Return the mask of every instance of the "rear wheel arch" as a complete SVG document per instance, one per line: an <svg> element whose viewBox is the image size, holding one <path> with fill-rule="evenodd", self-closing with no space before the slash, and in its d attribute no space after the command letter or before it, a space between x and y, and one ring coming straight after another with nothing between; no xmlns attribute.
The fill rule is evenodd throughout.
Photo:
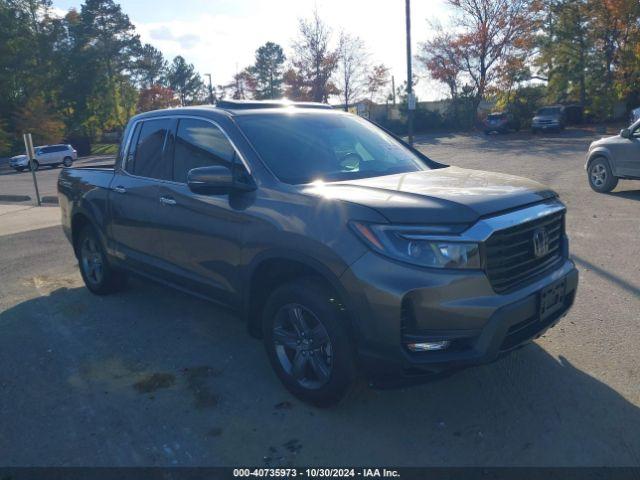
<svg viewBox="0 0 640 480"><path fill-rule="evenodd" d="M89 215L82 211L76 213L72 216L71 225L71 229L72 243L74 251L77 258L78 254L78 242L80 234L87 225L92 226L96 233L103 246L104 246L104 238L100 229L96 226L94 222Z"/></svg>

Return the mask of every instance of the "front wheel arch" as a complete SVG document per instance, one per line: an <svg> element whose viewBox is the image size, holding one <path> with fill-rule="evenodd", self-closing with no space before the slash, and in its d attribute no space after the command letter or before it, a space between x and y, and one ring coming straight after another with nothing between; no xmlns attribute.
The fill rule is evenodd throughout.
<svg viewBox="0 0 640 480"><path fill-rule="evenodd" d="M335 294L334 300L337 308L342 309L351 330L356 327L356 320L353 316L353 309L349 307L349 299L336 276L331 273L327 268L301 256L283 255L274 255L262 259L254 265L251 269L246 282L247 288L244 295L243 312L250 334L259 339L262 335L262 310L271 292L281 285L293 280L307 277L313 278L322 283Z"/></svg>
<svg viewBox="0 0 640 480"><path fill-rule="evenodd" d="M598 154L594 154L589 160L586 168L589 185L595 191L599 193L607 193L615 189L618 183L619 179L615 174L612 167L612 163L606 155ZM601 188L593 185L591 178L591 167L596 162L603 163L608 171L610 178L606 180L606 183Z"/></svg>

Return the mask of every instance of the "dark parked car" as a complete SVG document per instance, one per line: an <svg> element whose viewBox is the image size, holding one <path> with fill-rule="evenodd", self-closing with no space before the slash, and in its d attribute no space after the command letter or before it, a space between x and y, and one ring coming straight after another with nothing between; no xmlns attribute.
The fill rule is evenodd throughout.
<svg viewBox="0 0 640 480"><path fill-rule="evenodd" d="M507 133L510 131L520 131L520 121L510 113L502 112L496 112L488 115L483 123L484 129L484 133L487 135L494 132L499 133Z"/></svg>
<svg viewBox="0 0 640 480"><path fill-rule="evenodd" d="M143 113L129 121L115 167L66 168L59 176L58 189L64 231L72 244L87 288L98 295L121 289L128 273L134 273L237 309L253 335L262 338L269 360L283 384L299 398L321 406L339 401L360 371L378 384L394 379L413 380L442 371L489 362L541 335L567 312L575 298L579 274L569 256L564 218L566 209L554 192L535 182L518 177L452 167L437 163L364 119L320 105L224 102L215 107L201 106Z"/></svg>
<svg viewBox="0 0 640 480"><path fill-rule="evenodd" d="M566 125L566 121L565 110L563 106L547 106L539 109L536 113L532 120L531 128L533 133L536 133L542 131L549 131L549 130L558 132L564 129Z"/></svg>

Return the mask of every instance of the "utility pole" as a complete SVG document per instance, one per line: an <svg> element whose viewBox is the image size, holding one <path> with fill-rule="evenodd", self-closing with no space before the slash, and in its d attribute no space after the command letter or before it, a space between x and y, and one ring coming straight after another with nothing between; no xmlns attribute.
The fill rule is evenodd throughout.
<svg viewBox="0 0 640 480"><path fill-rule="evenodd" d="M393 105L396 106L396 99L395 82L395 78L393 74L391 79L392 83L392 97Z"/></svg>
<svg viewBox="0 0 640 480"><path fill-rule="evenodd" d="M205 73L204 75L208 77L209 83L208 87L209 89L209 103L212 104L214 103L214 99L212 83L212 77L210 73Z"/></svg>
<svg viewBox="0 0 640 480"><path fill-rule="evenodd" d="M408 140L410 145L413 146L413 121L415 106L415 99L413 91L412 78L412 65L411 42L411 30L410 7L410 0L406 0L406 40L407 62L407 90L408 112Z"/></svg>
<svg viewBox="0 0 640 480"><path fill-rule="evenodd" d="M37 205L41 207L41 200L35 173L34 169L35 153L31 133L27 133L23 134L23 138L27 157L29 163L29 167L32 174L32 178L34 185L36 195Z"/></svg>

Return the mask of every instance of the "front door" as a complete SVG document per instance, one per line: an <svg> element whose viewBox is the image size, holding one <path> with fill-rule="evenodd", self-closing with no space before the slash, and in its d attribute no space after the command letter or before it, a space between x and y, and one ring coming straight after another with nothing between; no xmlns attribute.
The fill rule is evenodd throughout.
<svg viewBox="0 0 640 480"><path fill-rule="evenodd" d="M640 124L632 131L629 139L622 139L623 143L623 147L620 149L622 154L615 158L617 165L617 172L621 175L640 178Z"/></svg>
<svg viewBox="0 0 640 480"><path fill-rule="evenodd" d="M160 240L162 233L162 213L160 198L160 184L170 176L170 159L165 152L165 146L172 127L173 119L162 118L145 120L135 126L129 148L124 157L122 168L117 171L112 181L109 196L111 211L111 234L116 255L130 263L136 268L156 274L164 269L165 260L163 246Z"/></svg>
<svg viewBox="0 0 640 480"><path fill-rule="evenodd" d="M235 304L239 301L238 280L243 226L246 218L243 208L237 205L235 195L252 196L244 193L235 194L205 195L193 193L186 184L188 171L197 167L223 165L233 168L237 156L233 146L219 127L205 119L185 118L179 120L175 134L172 176L173 181L162 184L160 194L163 199L164 240L167 258L173 265L174 270L188 287L228 304Z"/></svg>

